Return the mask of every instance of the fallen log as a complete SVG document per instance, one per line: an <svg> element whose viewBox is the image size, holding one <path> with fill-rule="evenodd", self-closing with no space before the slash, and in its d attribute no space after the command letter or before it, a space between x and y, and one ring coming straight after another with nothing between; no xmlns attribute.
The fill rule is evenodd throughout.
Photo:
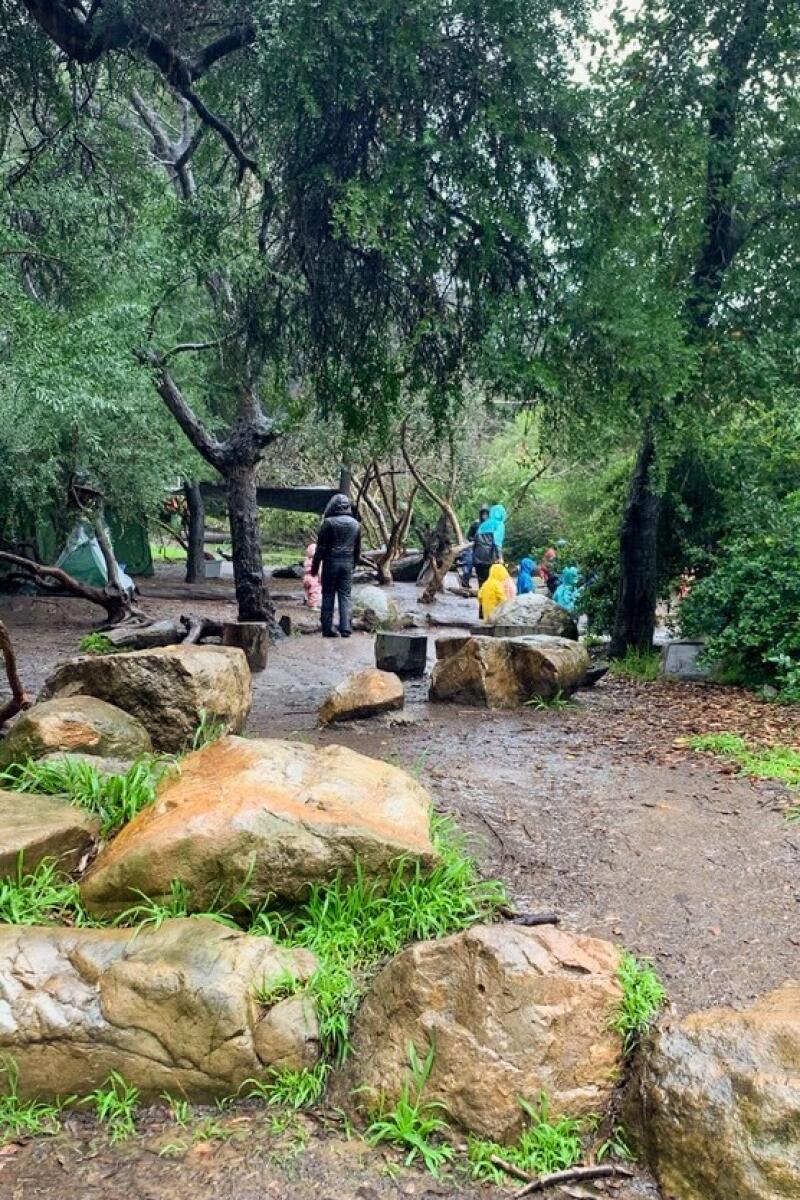
<svg viewBox="0 0 800 1200"><path fill-rule="evenodd" d="M98 587L82 583L60 568L44 565L12 553L0 551L0 561L16 566L46 592L52 583L57 585L69 594L104 608L106 612L109 625L116 625L132 618L138 619L141 615L129 594L123 589L110 583L103 587Z"/></svg>

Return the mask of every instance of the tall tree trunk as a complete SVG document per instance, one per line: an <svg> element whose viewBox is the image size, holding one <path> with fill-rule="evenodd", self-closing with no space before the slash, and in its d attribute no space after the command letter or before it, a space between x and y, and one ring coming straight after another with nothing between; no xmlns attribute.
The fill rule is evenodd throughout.
<svg viewBox="0 0 800 1200"><path fill-rule="evenodd" d="M204 504L198 480L185 480L184 487L188 516L188 537L186 574L185 578L187 583L195 583L205 578L205 560L204 555L205 533L205 513Z"/></svg>
<svg viewBox="0 0 800 1200"><path fill-rule="evenodd" d="M256 464L232 464L227 473L228 503L235 585L240 621L264 621L273 626L275 622L273 606L269 600L264 581L258 514L256 475Z"/></svg>
<svg viewBox="0 0 800 1200"><path fill-rule="evenodd" d="M652 477L655 458L655 449L652 425L648 424L644 431L631 481L620 534L621 572L610 652L612 657L622 657L630 646L646 652L652 648L655 626L655 611L657 596L657 540L660 509L660 498L654 490Z"/></svg>

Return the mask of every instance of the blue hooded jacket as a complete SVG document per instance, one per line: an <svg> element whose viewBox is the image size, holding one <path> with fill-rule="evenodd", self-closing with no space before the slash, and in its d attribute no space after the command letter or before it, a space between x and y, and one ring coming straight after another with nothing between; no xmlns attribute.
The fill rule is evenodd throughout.
<svg viewBox="0 0 800 1200"><path fill-rule="evenodd" d="M490 508L489 518L479 526L478 533L488 533L492 534L495 544L499 550L502 550L505 533L506 510L503 505L495 505Z"/></svg>
<svg viewBox="0 0 800 1200"><path fill-rule="evenodd" d="M561 574L561 581L555 591L553 598L554 602L568 611L573 612L577 605L579 595L578 582L579 574L576 567L565 567Z"/></svg>
<svg viewBox="0 0 800 1200"><path fill-rule="evenodd" d="M536 568L536 563L531 557L525 557L520 561L517 582L517 594L520 595L529 593L534 591L533 573Z"/></svg>

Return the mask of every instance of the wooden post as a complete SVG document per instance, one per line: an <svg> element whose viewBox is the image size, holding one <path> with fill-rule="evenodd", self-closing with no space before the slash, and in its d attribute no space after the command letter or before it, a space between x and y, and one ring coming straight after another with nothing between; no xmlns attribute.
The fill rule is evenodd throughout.
<svg viewBox="0 0 800 1200"><path fill-rule="evenodd" d="M255 673L265 670L267 663L269 639L267 624L263 622L232 622L223 624L222 640L223 646L238 647L244 651L251 671Z"/></svg>

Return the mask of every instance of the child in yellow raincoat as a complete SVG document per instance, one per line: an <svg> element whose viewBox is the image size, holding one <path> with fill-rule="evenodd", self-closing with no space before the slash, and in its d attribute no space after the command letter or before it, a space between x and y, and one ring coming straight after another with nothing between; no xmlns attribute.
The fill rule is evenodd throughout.
<svg viewBox="0 0 800 1200"><path fill-rule="evenodd" d="M496 562L491 568L488 578L478 591L479 615L482 619L487 619L495 609L512 595L513 583L505 566Z"/></svg>

